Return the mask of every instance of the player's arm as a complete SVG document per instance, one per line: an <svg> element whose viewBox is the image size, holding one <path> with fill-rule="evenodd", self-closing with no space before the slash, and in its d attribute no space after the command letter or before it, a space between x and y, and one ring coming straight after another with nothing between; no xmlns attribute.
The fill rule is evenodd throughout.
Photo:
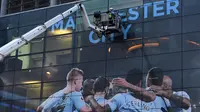
<svg viewBox="0 0 200 112"><path fill-rule="evenodd" d="M133 92L135 92L133 93L137 96L134 96L146 102L150 102L155 100L156 96L153 92L150 92L140 87L133 85L129 83L123 78L117 78L113 80L113 84L120 86L125 87L129 89Z"/></svg>
<svg viewBox="0 0 200 112"><path fill-rule="evenodd" d="M88 106L87 105L83 98L81 94L77 93L79 94L76 93L75 92L71 98L72 101L74 106L75 106L76 110L82 112L92 112L92 109Z"/></svg>
<svg viewBox="0 0 200 112"><path fill-rule="evenodd" d="M182 108L187 110L190 106L191 104L189 99L189 95L187 93L183 92L180 93L182 94L177 94L175 93L174 95L172 89L164 90L160 87L158 86L151 86L151 89L158 95L165 97L175 104L177 107Z"/></svg>
<svg viewBox="0 0 200 112"><path fill-rule="evenodd" d="M88 103L89 101L89 103L93 110L95 110L97 112L112 112L112 111L109 105L107 104L103 106L102 106L99 104L97 102L92 95L90 95L85 98L85 99Z"/></svg>
<svg viewBox="0 0 200 112"><path fill-rule="evenodd" d="M169 98L169 100L173 102L175 105L179 107L187 110L190 106L191 104L189 98L188 98L174 94L172 94Z"/></svg>

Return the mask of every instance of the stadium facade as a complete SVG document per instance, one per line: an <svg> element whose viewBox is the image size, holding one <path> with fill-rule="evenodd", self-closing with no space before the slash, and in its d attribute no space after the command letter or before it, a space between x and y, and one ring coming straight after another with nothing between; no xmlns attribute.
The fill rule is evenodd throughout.
<svg viewBox="0 0 200 112"><path fill-rule="evenodd" d="M93 13L96 11L106 12L111 7L120 11L120 15L125 16L123 20L122 35L112 34L110 36L111 41L108 41L105 36L98 38L94 32L84 27L80 12L76 12L67 18L51 26L45 33L34 39L29 43L11 54L5 61L6 63L5 72L0 75L4 85L1 85L0 95L3 97L0 102L0 108L2 112L19 112L23 111L30 112L35 112L36 107L49 96L55 92L65 87L66 83L65 78L68 71L73 67L77 67L83 69L85 74L84 78L94 78L100 76L104 76L111 79L117 77L124 77L128 70L132 68L138 68L142 70L144 79L143 83L145 87L145 78L148 71L151 67L160 67L164 72L164 74L170 76L173 81L173 91L185 91L190 95L192 106L192 112L200 112L200 80L199 82L200 74L200 37L200 1L198 0L110 0L89 0L83 2L89 15L90 20L93 21ZM4 15L0 18L0 45L2 46L6 43L16 38L37 26L70 8L78 2L63 4L16 13ZM15 12L13 8L10 13Z"/></svg>

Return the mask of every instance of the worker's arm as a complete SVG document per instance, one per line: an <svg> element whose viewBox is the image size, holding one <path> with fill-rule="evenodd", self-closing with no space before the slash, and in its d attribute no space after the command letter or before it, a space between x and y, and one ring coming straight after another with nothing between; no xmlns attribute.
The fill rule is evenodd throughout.
<svg viewBox="0 0 200 112"><path fill-rule="evenodd" d="M156 96L153 92L150 92L140 87L133 85L129 83L123 78L117 78L113 80L113 84L116 85L128 88L129 89L137 96L134 96L146 102L150 102L155 100Z"/></svg>

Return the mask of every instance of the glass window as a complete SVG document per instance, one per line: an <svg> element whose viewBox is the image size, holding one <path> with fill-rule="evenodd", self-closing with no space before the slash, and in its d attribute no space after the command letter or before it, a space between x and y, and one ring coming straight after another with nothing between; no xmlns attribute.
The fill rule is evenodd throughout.
<svg viewBox="0 0 200 112"><path fill-rule="evenodd" d="M1 36L0 41L0 46L2 46L6 44L7 42L7 37L6 39L7 35L7 31L5 29L4 31L0 31L0 38Z"/></svg>
<svg viewBox="0 0 200 112"><path fill-rule="evenodd" d="M75 57L76 57L75 61L76 63L85 62L91 61L104 60L106 57L105 51L106 49L105 45L98 45L100 46L85 47L81 48L77 48L75 51Z"/></svg>
<svg viewBox="0 0 200 112"><path fill-rule="evenodd" d="M64 13L62 12L66 11L74 6L74 4L73 3L69 4L53 7L49 8L47 8L47 9L46 13L47 11L47 15L46 20L49 20L61 13ZM72 14L73 17L75 14Z"/></svg>
<svg viewBox="0 0 200 112"><path fill-rule="evenodd" d="M59 65L72 63L72 57L73 59L72 55L72 53L73 55L72 50L64 50L66 51L62 51L52 52L46 53L45 58L45 64L44 65L46 66Z"/></svg>
<svg viewBox="0 0 200 112"><path fill-rule="evenodd" d="M41 76L42 70L40 69L28 69L30 70L15 71L15 84L25 84L40 83L41 81Z"/></svg>
<svg viewBox="0 0 200 112"><path fill-rule="evenodd" d="M154 67L158 67L162 69L164 71L170 70L174 70L181 69L181 53L174 53L170 54L166 54L156 55L148 56L144 56L143 61L143 67L144 67L143 69L146 74L150 68Z"/></svg>
<svg viewBox="0 0 200 112"><path fill-rule="evenodd" d="M112 77L117 76L126 75L126 74L130 69L135 68L142 70L142 58L138 57L133 58L121 59L115 60L111 60L107 61L106 76L114 76Z"/></svg>
<svg viewBox="0 0 200 112"><path fill-rule="evenodd" d="M157 38L145 38L144 41L144 54L148 55L149 54L156 54L163 53L174 52L181 51L181 35L175 35L173 36L168 36Z"/></svg>
<svg viewBox="0 0 200 112"><path fill-rule="evenodd" d="M199 77L200 69L194 69L192 70L184 70L183 73L183 86L186 87L200 87L200 82L199 81L200 75Z"/></svg>
<svg viewBox="0 0 200 112"><path fill-rule="evenodd" d="M46 51L56 50L61 49L72 48L73 47L72 34L68 34L70 35L64 35L53 37L46 38Z"/></svg>
<svg viewBox="0 0 200 112"><path fill-rule="evenodd" d="M195 32L197 33L188 33L183 35L183 50L187 51L188 50L200 49L200 42L199 35L200 37L200 32Z"/></svg>
<svg viewBox="0 0 200 112"><path fill-rule="evenodd" d="M77 32L75 36L76 47L89 46L99 44L106 41L104 40L106 39L102 39L98 38L96 34L92 31L86 31L84 32Z"/></svg>
<svg viewBox="0 0 200 112"><path fill-rule="evenodd" d="M159 21L148 22L144 23L144 36L147 37L154 37L168 35L176 34L181 33L181 18L171 18L173 19L158 20Z"/></svg>
<svg viewBox="0 0 200 112"><path fill-rule="evenodd" d="M6 85L13 85L14 72L4 72L0 74L0 80L2 80L5 86Z"/></svg>
<svg viewBox="0 0 200 112"><path fill-rule="evenodd" d="M199 26L200 24L199 19L200 21L200 15L194 15L192 16L184 16L183 19L183 33L192 32L196 31L200 31L200 28L195 26Z"/></svg>
<svg viewBox="0 0 200 112"><path fill-rule="evenodd" d="M82 2L84 5L87 12L87 14L92 14L97 11L99 11L103 12L107 11L108 5L108 0L94 0L96 1L90 0L92 1L88 1ZM78 10L77 15L80 16L80 11L79 12Z"/></svg>
<svg viewBox="0 0 200 112"><path fill-rule="evenodd" d="M40 94L41 84L31 84L27 85L18 85L14 86L13 93L13 99L25 99L36 98L40 98Z"/></svg>
<svg viewBox="0 0 200 112"><path fill-rule="evenodd" d="M34 54L36 55L31 55L19 56L16 64L18 70L19 69L26 69L30 68L41 67L42 65L43 58L43 54Z"/></svg>
<svg viewBox="0 0 200 112"><path fill-rule="evenodd" d="M19 60L14 57L9 57L4 59L5 63L4 65L5 67L4 71L11 71L15 70L15 66L17 69L17 67L21 67L16 65L18 64L19 65L19 61L21 60Z"/></svg>
<svg viewBox="0 0 200 112"><path fill-rule="evenodd" d="M84 63L76 64L73 66L81 69L84 71L84 78L91 78L101 76L105 76L105 61L99 61L101 62L96 62Z"/></svg>
<svg viewBox="0 0 200 112"><path fill-rule="evenodd" d="M136 7L127 8L126 10L124 9L120 10L120 13L122 21L124 22L128 21L128 23L138 23L143 21L144 19L144 13L143 12L144 10L142 6L134 6ZM125 14L125 10L126 11L126 15L127 15L124 19Z"/></svg>
<svg viewBox="0 0 200 112"><path fill-rule="evenodd" d="M13 87L11 86L3 86L5 87L0 87L0 89L2 92L0 94L1 95L0 100L12 100L13 98L12 94L13 96L12 90L13 92Z"/></svg>
<svg viewBox="0 0 200 112"><path fill-rule="evenodd" d="M18 29L16 28L17 29L13 29L0 31L0 38L1 36L0 41L0 46L2 46L9 42L18 37ZM14 56L15 56L16 51L13 52L9 55Z"/></svg>
<svg viewBox="0 0 200 112"><path fill-rule="evenodd" d="M12 102L10 101L1 101L0 104L0 108L2 112L11 112L11 106Z"/></svg>
<svg viewBox="0 0 200 112"><path fill-rule="evenodd" d="M73 32L73 29L74 31L76 26L75 22L75 18L74 18L70 16L70 17L60 21L54 24L50 27L47 29L47 36L51 36L60 35L69 34Z"/></svg>
<svg viewBox="0 0 200 112"><path fill-rule="evenodd" d="M200 108L196 108L200 106L199 101L200 103L200 94L199 96L200 92L200 88L188 88L183 90L189 95L192 107L194 112L195 112L196 109L197 111L198 112L198 111Z"/></svg>
<svg viewBox="0 0 200 112"><path fill-rule="evenodd" d="M36 100L38 99L34 100L14 100L13 103L12 108L12 112L35 112L36 110L39 105L40 100Z"/></svg>
<svg viewBox="0 0 200 112"><path fill-rule="evenodd" d="M144 0L144 2L148 2L149 3L145 3L143 8L147 8L146 9L144 12L144 17L143 17L145 21L149 21L161 19L172 17L182 16L181 15L181 0L154 0L155 1L149 0Z"/></svg>
<svg viewBox="0 0 200 112"><path fill-rule="evenodd" d="M82 17L77 17L76 20L76 30L77 32L82 31L90 30L90 28L89 28L83 23L84 21ZM93 18L94 19L93 15L88 15L88 19L89 18L91 24L95 24L92 22L94 22Z"/></svg>
<svg viewBox="0 0 200 112"><path fill-rule="evenodd" d="M16 15L8 16L4 17L0 19L0 30L5 29L9 29L18 27L18 22L19 16L17 13Z"/></svg>
<svg viewBox="0 0 200 112"><path fill-rule="evenodd" d="M38 24L43 24L45 21L46 10L42 9L44 10L30 11L27 13L21 13L19 19L19 26L24 26Z"/></svg>
<svg viewBox="0 0 200 112"><path fill-rule="evenodd" d="M32 26L20 27L19 30L19 36L21 36L28 32L38 26L36 25ZM36 38L44 37L44 33L43 33L41 34Z"/></svg>
<svg viewBox="0 0 200 112"><path fill-rule="evenodd" d="M115 9L120 9L132 7L139 6L143 4L143 0L109 0L109 7L111 7Z"/></svg>
<svg viewBox="0 0 200 112"><path fill-rule="evenodd" d="M165 72L162 74L169 76L172 80L172 89L181 89L183 86L184 82L182 80L182 72L180 71L167 71L169 72Z"/></svg>
<svg viewBox="0 0 200 112"><path fill-rule="evenodd" d="M64 80L65 82L67 74L71 69L72 67L72 65L66 65L64 66L57 66L47 67L43 69L43 81L47 82L45 81L51 81Z"/></svg>
<svg viewBox="0 0 200 112"><path fill-rule="evenodd" d="M18 55L28 54L33 53L43 52L44 40L44 38L37 38L32 40L27 44L18 49Z"/></svg>
<svg viewBox="0 0 200 112"><path fill-rule="evenodd" d="M65 88L66 84L66 81L62 81L64 82L58 82L48 83L44 83L43 86L43 98L48 97L53 94L64 88Z"/></svg>
<svg viewBox="0 0 200 112"><path fill-rule="evenodd" d="M129 41L117 43L116 41L116 43L112 43L107 45L107 55L108 59L119 58L125 58L130 57L141 56L142 54L142 41L140 37L139 39L137 39L133 41Z"/></svg>
<svg viewBox="0 0 200 112"><path fill-rule="evenodd" d="M184 69L193 68L200 68L199 61L200 63L199 55L200 57L200 51L196 50L198 51L195 51L183 52L183 67Z"/></svg>
<svg viewBox="0 0 200 112"><path fill-rule="evenodd" d="M188 0L190 1L186 0L182 0L183 2L183 15L194 14L196 14L200 12L200 1L198 0Z"/></svg>
<svg viewBox="0 0 200 112"><path fill-rule="evenodd" d="M19 30L17 29L19 28L13 28L15 29L5 30L8 32L4 32L8 34L6 36L7 38L7 42L9 42L14 39L18 37Z"/></svg>

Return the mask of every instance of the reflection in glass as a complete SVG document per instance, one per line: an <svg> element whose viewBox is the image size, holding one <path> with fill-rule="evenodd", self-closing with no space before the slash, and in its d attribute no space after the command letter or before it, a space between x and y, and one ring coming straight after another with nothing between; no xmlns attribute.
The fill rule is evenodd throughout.
<svg viewBox="0 0 200 112"><path fill-rule="evenodd" d="M200 49L200 40L199 35L200 37L200 32L196 32L198 33L188 33L183 35L183 50L187 50L185 51L189 50Z"/></svg>
<svg viewBox="0 0 200 112"><path fill-rule="evenodd" d="M69 18L62 20L56 23L49 28L47 30L47 36L61 35L68 34L72 33L76 26L75 25L75 19L74 18L70 16Z"/></svg>
<svg viewBox="0 0 200 112"><path fill-rule="evenodd" d="M145 22L144 25L144 36L147 37L156 37L160 36L169 35L181 33L181 18L179 17L180 18L176 18L161 20L150 22Z"/></svg>
<svg viewBox="0 0 200 112"><path fill-rule="evenodd" d="M200 25L199 21L200 19L200 15L192 15L190 16L184 16L183 19L183 33L191 32L200 31L200 28L199 27L195 27Z"/></svg>
<svg viewBox="0 0 200 112"><path fill-rule="evenodd" d="M0 93L1 96L0 97L1 100L12 100L13 99L13 95L12 90L13 92L13 87L11 86L3 86L5 87L0 87L1 92Z"/></svg>
<svg viewBox="0 0 200 112"><path fill-rule="evenodd" d="M84 5L88 14L92 14L97 11L99 11L103 12L107 11L108 4L108 0L98 0L92 1L94 0L89 0L81 3L85 4ZM80 11L76 14L79 16L80 15Z"/></svg>
<svg viewBox="0 0 200 112"><path fill-rule="evenodd" d="M43 88L43 98L44 98L48 97L56 92L57 92L62 89L66 86L66 81L61 81L63 82L56 82L48 83L44 83Z"/></svg>
<svg viewBox="0 0 200 112"><path fill-rule="evenodd" d="M111 7L115 9L120 9L132 7L139 6L143 4L143 0L109 0L109 4L110 6L108 7Z"/></svg>
<svg viewBox="0 0 200 112"><path fill-rule="evenodd" d="M30 70L15 71L15 84L27 84L36 83L40 83L41 81L41 69L28 69Z"/></svg>
<svg viewBox="0 0 200 112"><path fill-rule="evenodd" d="M75 51L75 59L76 57L75 61L76 63L85 62L91 61L104 60L106 56L105 51L106 50L105 45L98 45L100 46L85 47L81 48L77 48Z"/></svg>
<svg viewBox="0 0 200 112"><path fill-rule="evenodd" d="M181 53L173 53L169 54L162 54L158 55L146 56L143 57L143 67L144 67L143 69L146 74L148 70L153 67L158 67L162 69L163 71L174 70L181 69Z"/></svg>
<svg viewBox="0 0 200 112"><path fill-rule="evenodd" d="M28 54L33 53L42 52L43 50L44 38L40 38L38 39L34 39L27 44L18 49L18 55Z"/></svg>
<svg viewBox="0 0 200 112"><path fill-rule="evenodd" d="M19 14L15 15L4 17L0 19L0 27L1 31L3 29L9 29L18 27L18 22L19 24L18 20L19 22L18 17L19 19Z"/></svg>
<svg viewBox="0 0 200 112"><path fill-rule="evenodd" d="M72 38L72 34L68 34L70 35L65 35L53 37L46 38L46 51L57 50L61 49L72 48L73 43Z"/></svg>
<svg viewBox="0 0 200 112"><path fill-rule="evenodd" d="M18 66L18 69L25 69L30 68L41 67L42 66L43 54L35 54L37 55L33 55L19 56L18 58L21 62L22 60L22 64L21 66L19 62L19 66L17 63L16 66Z"/></svg>
<svg viewBox="0 0 200 112"><path fill-rule="evenodd" d="M4 72L0 74L0 80L2 80L5 86L6 85L13 85L14 72ZM1 85L0 84L0 86L1 86Z"/></svg>
<svg viewBox="0 0 200 112"><path fill-rule="evenodd" d="M13 93L13 99L25 99L36 98L40 98L40 92L41 84L31 84L27 85L18 85L14 86Z"/></svg>
<svg viewBox="0 0 200 112"><path fill-rule="evenodd" d="M46 10L42 9L44 10L37 10L26 13L21 13L19 19L19 26L25 26L37 24L43 24L45 22Z"/></svg>
<svg viewBox="0 0 200 112"><path fill-rule="evenodd" d="M157 38L145 38L144 41L144 51L145 55L152 54L158 54L163 53L174 52L181 51L181 35L175 35L173 36L168 36Z"/></svg>
<svg viewBox="0 0 200 112"><path fill-rule="evenodd" d="M92 77L105 76L105 61L98 61L100 62L96 62L84 63L76 64L73 66L81 69L84 71L84 78L86 78L90 77L91 78Z"/></svg>
<svg viewBox="0 0 200 112"><path fill-rule="evenodd" d="M3 112L11 112L11 106L12 102L10 101L0 101L0 110Z"/></svg>
<svg viewBox="0 0 200 112"><path fill-rule="evenodd" d="M67 74L70 70L72 67L72 65L66 65L64 66L57 66L47 67L43 69L43 81L53 81L64 80L65 82Z"/></svg>
<svg viewBox="0 0 200 112"><path fill-rule="evenodd" d="M59 65L72 63L72 50L64 50L66 51L61 51L46 53L45 56L45 64L44 65L46 66Z"/></svg>
<svg viewBox="0 0 200 112"><path fill-rule="evenodd" d="M196 14L200 12L200 1L198 0L193 0L187 1L189 0L182 0L183 4L183 15Z"/></svg>
<svg viewBox="0 0 200 112"><path fill-rule="evenodd" d="M186 87L200 87L200 80L199 82L200 74L199 76L200 72L200 69L194 69L190 70L184 70L183 73L183 86Z"/></svg>
<svg viewBox="0 0 200 112"><path fill-rule="evenodd" d="M35 112L36 111L38 104L39 106L40 100L14 100L13 103L12 108L12 112L20 112L18 111L22 112L20 111L25 112Z"/></svg>
<svg viewBox="0 0 200 112"><path fill-rule="evenodd" d="M84 22L82 17L77 17L76 20L76 31L82 31L91 30L89 28L85 26ZM93 14L92 16L88 16L89 19L92 24L93 24Z"/></svg>
<svg viewBox="0 0 200 112"><path fill-rule="evenodd" d="M132 57L137 56L141 56L142 54L141 47L142 49L142 42L141 38L139 39L133 40L125 42L115 43L108 44L107 47L108 52L107 55L109 59L118 58Z"/></svg>
<svg viewBox="0 0 200 112"><path fill-rule="evenodd" d="M199 50L195 51L183 52L183 68L186 69L196 68L200 68L200 63L199 65L200 60L199 55L200 57L200 51Z"/></svg>
<svg viewBox="0 0 200 112"><path fill-rule="evenodd" d="M142 70L142 58L138 57L134 57L136 58L119 59L115 60L111 60L107 61L107 67L106 76L118 76L125 75L128 71L129 70L133 68L136 68Z"/></svg>

